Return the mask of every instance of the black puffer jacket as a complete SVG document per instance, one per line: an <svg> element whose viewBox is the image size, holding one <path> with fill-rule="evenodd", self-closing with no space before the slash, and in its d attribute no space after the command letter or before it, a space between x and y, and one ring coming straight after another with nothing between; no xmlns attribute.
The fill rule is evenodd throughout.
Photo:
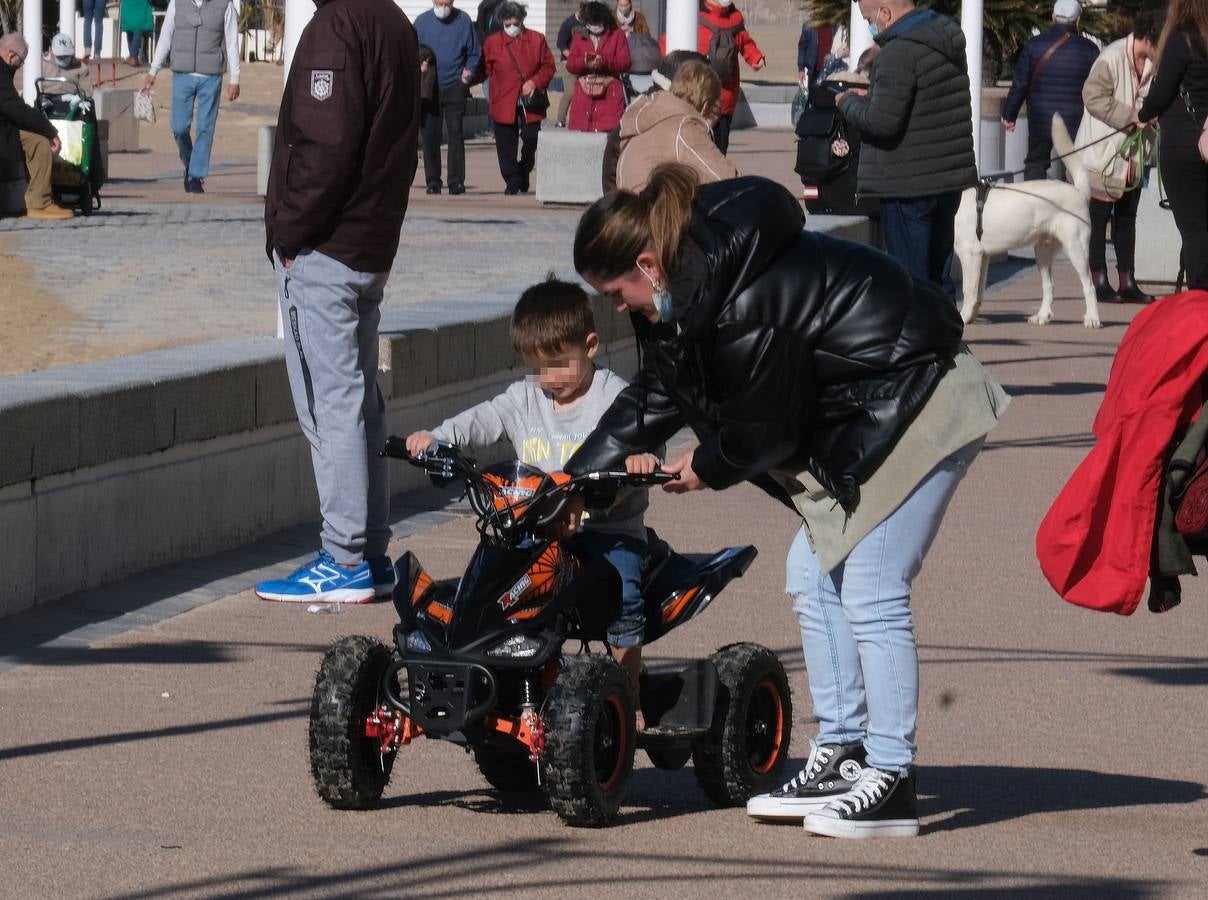
<svg viewBox="0 0 1208 900"><path fill-rule="evenodd" d="M671 286L678 330L637 319L644 360L636 382L620 395L567 467L567 471L586 471L619 463L625 456L660 445L686 423L701 439L692 466L706 485L718 490L748 479L767 487L769 468L808 469L850 512L859 502L859 486L876 470L948 369L959 344L963 325L953 304L938 288L913 280L894 259L867 246L806 231L798 201L780 185L762 178L748 177L700 187L690 233L681 244L679 267Z"/></svg>
<svg viewBox="0 0 1208 900"><path fill-rule="evenodd" d="M903 17L875 39L881 50L873 66L868 97L848 95L839 100L842 117L860 129L863 139L858 175L861 195L900 198L929 196L971 187L976 181L972 128L970 90L963 33L953 20L928 9L918 9Z"/></svg>
<svg viewBox="0 0 1208 900"><path fill-rule="evenodd" d="M1083 87L1100 51L1090 40L1078 34L1074 25L1054 24L1049 30L1030 39L1021 50L1014 69L1011 88L1003 106L1002 120L1015 123L1025 100L1028 106L1029 133L1049 135L1053 116L1060 113L1070 134L1076 134L1084 111L1082 95ZM1036 66L1060 40L1060 45L1037 71Z"/></svg>

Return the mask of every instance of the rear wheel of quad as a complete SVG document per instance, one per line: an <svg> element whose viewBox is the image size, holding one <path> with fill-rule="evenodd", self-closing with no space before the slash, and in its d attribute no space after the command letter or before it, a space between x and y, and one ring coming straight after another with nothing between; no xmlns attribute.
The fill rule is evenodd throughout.
<svg viewBox="0 0 1208 900"><path fill-rule="evenodd" d="M759 644L743 643L723 647L710 657L718 672L720 683L711 733L694 744L694 765L698 780L709 798L720 806L741 806L753 795L771 790L780 785L781 770L789 748L792 716L791 697L783 665L771 651Z"/></svg>
<svg viewBox="0 0 1208 900"><path fill-rule="evenodd" d="M502 749L491 745L484 744L474 748L474 758L484 778L491 786L504 793L515 794L529 794L541 790L538 782L536 765L523 750L515 751Z"/></svg>
<svg viewBox="0 0 1208 900"><path fill-rule="evenodd" d="M635 722L634 701L624 673L613 660L603 657L578 657L570 660L551 689L545 707L544 788L552 808L566 823L573 826L596 827L606 824L615 817L624 798L632 770L635 747Z"/></svg>
<svg viewBox="0 0 1208 900"><path fill-rule="evenodd" d="M376 805L388 783L396 752L382 754L379 740L366 735L366 721L380 702L380 686L383 675L391 661L391 651L375 639L365 636L348 636L333 644L325 655L318 671L310 712L309 743L311 769L317 794L329 805L338 809L368 809Z"/></svg>

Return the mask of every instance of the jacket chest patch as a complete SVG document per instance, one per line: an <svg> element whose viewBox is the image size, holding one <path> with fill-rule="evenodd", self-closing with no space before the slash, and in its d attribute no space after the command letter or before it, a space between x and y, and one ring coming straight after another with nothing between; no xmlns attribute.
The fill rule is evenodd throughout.
<svg viewBox="0 0 1208 900"><path fill-rule="evenodd" d="M334 76L333 70L312 70L311 74L310 89L310 94L315 100L324 101L332 95Z"/></svg>

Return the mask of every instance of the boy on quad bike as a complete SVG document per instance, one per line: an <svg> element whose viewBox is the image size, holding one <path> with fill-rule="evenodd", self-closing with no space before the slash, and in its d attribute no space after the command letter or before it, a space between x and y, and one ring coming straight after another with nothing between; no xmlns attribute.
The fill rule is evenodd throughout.
<svg viewBox="0 0 1208 900"><path fill-rule="evenodd" d="M534 373L497 396L444 421L432 431L416 431L406 438L406 449L416 457L440 440L463 448L486 447L506 437L521 462L548 472L560 471L628 383L613 372L593 364L600 346L589 299L581 287L552 278L526 289L518 301L511 319L512 346ZM645 490L622 490L612 508L592 512L574 538L586 554L605 558L620 574L623 592L621 617L608 629L608 643L637 697L645 619L640 579L648 550L644 516L648 503ZM662 461L654 454L642 454L627 461L630 472L653 473ZM640 732L645 725L638 709L636 727Z"/></svg>

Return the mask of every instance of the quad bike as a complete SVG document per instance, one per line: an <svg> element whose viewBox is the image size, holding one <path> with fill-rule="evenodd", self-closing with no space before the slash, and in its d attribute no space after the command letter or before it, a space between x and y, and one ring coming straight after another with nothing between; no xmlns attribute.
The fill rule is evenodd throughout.
<svg viewBox="0 0 1208 900"><path fill-rule="evenodd" d="M451 444L437 444L416 458L408 457L403 440L392 436L383 453L422 466L437 485L463 480L481 539L461 579L436 583L408 551L397 562L394 601L399 617L391 648L369 636L347 636L328 649L317 674L308 728L311 768L317 792L328 805L342 809L369 809L379 802L401 749L420 736L459 744L472 754L486 781L509 797L543 791L554 811L570 826L600 826L614 818L625 796L637 746L661 769L678 769L692 759L702 789L717 805L734 806L777 785L790 742L791 699L785 671L771 650L753 643L731 644L676 671L643 674L638 699L604 643L607 627L620 613L621 583L615 569L603 559L588 559L551 533L571 497L580 492L589 506L606 505L619 487L658 484L674 476L601 471L572 476L546 473L514 461L482 468ZM651 552L643 577L647 645L700 614L732 579L742 575L756 555L754 546L731 548L711 556L679 556L651 532ZM647 728L635 732L635 703L640 703ZM569 654L568 642L579 642L579 653Z"/></svg>

